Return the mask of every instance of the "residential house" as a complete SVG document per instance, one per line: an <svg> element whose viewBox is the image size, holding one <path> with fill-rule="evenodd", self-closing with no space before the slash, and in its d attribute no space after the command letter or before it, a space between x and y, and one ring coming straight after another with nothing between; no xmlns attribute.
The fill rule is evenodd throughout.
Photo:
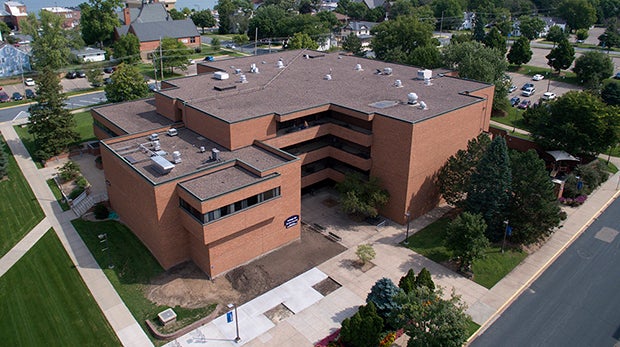
<svg viewBox="0 0 620 347"><path fill-rule="evenodd" d="M458 28L458 30L472 30L474 25L475 16L475 12L463 12L463 19L461 24Z"/></svg>
<svg viewBox="0 0 620 347"><path fill-rule="evenodd" d="M18 75L22 73L26 73L31 71L30 55L26 52L10 44L0 43L0 77L8 77Z"/></svg>
<svg viewBox="0 0 620 347"><path fill-rule="evenodd" d="M340 35L340 40L342 40L352 33L356 35L361 41L363 50L369 49L372 37L370 32L373 27L380 23L373 22L359 21L351 21L344 26L341 30Z"/></svg>
<svg viewBox="0 0 620 347"><path fill-rule="evenodd" d="M126 0L125 3L127 7L134 8L139 8L144 4L150 4L155 3L163 5L164 8L169 11L170 10L174 8L176 4L176 0Z"/></svg>
<svg viewBox="0 0 620 347"><path fill-rule="evenodd" d="M562 19L550 17L540 17L540 19L544 21L545 25L542 31L539 33L539 37L545 37L548 33L551 27L556 26L560 27L564 32L566 29L566 22ZM510 36L521 36L520 27L519 28L520 22L518 19L513 22L513 29Z"/></svg>
<svg viewBox="0 0 620 347"><path fill-rule="evenodd" d="M78 50L72 49L71 54L75 56L79 60L82 62L100 62L106 59L105 55L106 51L100 49L89 47L85 47Z"/></svg>
<svg viewBox="0 0 620 347"><path fill-rule="evenodd" d="M80 23L81 16L81 12L79 8L50 7L45 7L40 10L48 11L55 14L63 19L62 27L66 29L76 28Z"/></svg>
<svg viewBox="0 0 620 347"><path fill-rule="evenodd" d="M415 218L434 208L441 199L435 183L438 171L448 158L482 132L488 131L494 91L494 85L449 76L446 70L422 70L415 67L350 56L306 50L289 50L280 52L197 64L197 75L162 81L161 88L150 98L93 108L94 132L101 141L101 153L109 202L119 217L146 246L165 269L191 259L209 276L215 277L300 238L301 204L302 194L322 186L343 180L347 174L356 173L365 178L378 177L391 196L381 214L398 223L407 223L406 213Z"/></svg>

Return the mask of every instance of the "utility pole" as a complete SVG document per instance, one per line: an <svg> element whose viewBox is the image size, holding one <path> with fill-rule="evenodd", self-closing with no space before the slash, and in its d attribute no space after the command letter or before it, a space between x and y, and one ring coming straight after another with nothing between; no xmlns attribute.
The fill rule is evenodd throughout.
<svg viewBox="0 0 620 347"><path fill-rule="evenodd" d="M257 42L258 38L257 40L258 34L258 27L256 27L255 30L255 38L254 51L254 55L257 55Z"/></svg>
<svg viewBox="0 0 620 347"><path fill-rule="evenodd" d="M443 10L441 14L440 27L440 38L442 38L442 30L443 22L444 12Z"/></svg>
<svg viewBox="0 0 620 347"><path fill-rule="evenodd" d="M159 56L160 54L160 67L161 81L163 82L164 77L163 74L163 63L162 46L162 40L160 35Z"/></svg>

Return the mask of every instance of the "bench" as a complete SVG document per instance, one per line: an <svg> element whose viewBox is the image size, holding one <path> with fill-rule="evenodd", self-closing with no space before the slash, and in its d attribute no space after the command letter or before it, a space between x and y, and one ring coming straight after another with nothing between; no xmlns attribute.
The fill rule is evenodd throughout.
<svg viewBox="0 0 620 347"><path fill-rule="evenodd" d="M338 242L342 240L342 238L336 234L332 232L327 232L329 233L325 236L329 239L335 242Z"/></svg>
<svg viewBox="0 0 620 347"><path fill-rule="evenodd" d="M323 226L316 223L313 223L313 226L319 230L324 231L327 229Z"/></svg>

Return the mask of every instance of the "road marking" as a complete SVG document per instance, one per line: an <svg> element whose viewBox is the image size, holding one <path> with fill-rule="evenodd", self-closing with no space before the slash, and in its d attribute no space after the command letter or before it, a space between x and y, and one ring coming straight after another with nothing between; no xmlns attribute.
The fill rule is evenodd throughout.
<svg viewBox="0 0 620 347"><path fill-rule="evenodd" d="M608 227L604 227L596 233L594 237L597 239L607 243L611 243L613 242L615 238L619 233L617 230Z"/></svg>

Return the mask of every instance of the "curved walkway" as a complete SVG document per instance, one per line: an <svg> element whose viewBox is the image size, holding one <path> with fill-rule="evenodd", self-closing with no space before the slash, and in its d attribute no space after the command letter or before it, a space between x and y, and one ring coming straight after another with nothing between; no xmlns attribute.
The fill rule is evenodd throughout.
<svg viewBox="0 0 620 347"><path fill-rule="evenodd" d="M65 249L106 318L124 346L152 346L151 341L127 308L97 263L71 223L71 220L75 218L73 211L62 211L46 182L46 177L37 169L28 152L13 128L11 122L0 123L0 130L45 214L46 217L0 260L0 277L10 269L39 239L49 228L53 227Z"/></svg>

